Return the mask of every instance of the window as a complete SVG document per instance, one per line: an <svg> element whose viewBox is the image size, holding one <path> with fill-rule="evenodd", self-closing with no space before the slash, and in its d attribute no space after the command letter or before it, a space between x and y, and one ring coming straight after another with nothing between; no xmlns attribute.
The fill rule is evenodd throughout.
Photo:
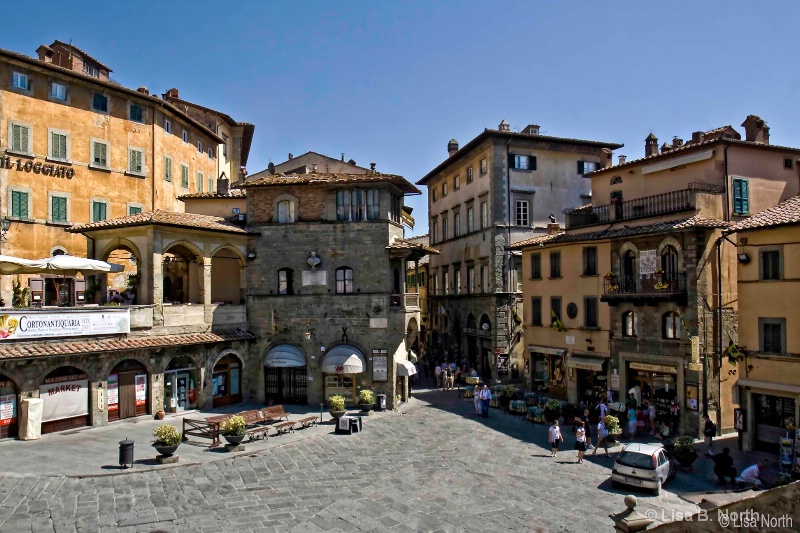
<svg viewBox="0 0 800 533"><path fill-rule="evenodd" d="M367 192L367 220L378 220L380 217L380 191L377 189L368 189Z"/></svg>
<svg viewBox="0 0 800 533"><path fill-rule="evenodd" d="M480 288L481 292L487 292L489 287L488 276L488 267L484 265L480 265Z"/></svg>
<svg viewBox="0 0 800 533"><path fill-rule="evenodd" d="M53 159L64 160L68 160L68 137L66 133L50 130L49 157Z"/></svg>
<svg viewBox="0 0 800 533"><path fill-rule="evenodd" d="M213 193L214 191L214 186L213 179L209 178L207 180L207 190L209 193Z"/></svg>
<svg viewBox="0 0 800 533"><path fill-rule="evenodd" d="M458 237L462 234L461 231L461 225L460 220L461 222L460 213L455 211L454 216L454 237Z"/></svg>
<svg viewBox="0 0 800 533"><path fill-rule="evenodd" d="M551 302L551 324L557 320L560 320L561 316L561 312L562 298L559 296L554 296L550 298Z"/></svg>
<svg viewBox="0 0 800 533"><path fill-rule="evenodd" d="M67 86L61 83L53 82L52 81L51 86L50 96L54 99L66 101L67 97Z"/></svg>
<svg viewBox="0 0 800 533"><path fill-rule="evenodd" d="M760 352L778 354L785 353L785 332L786 320L782 318L759 318L760 332Z"/></svg>
<svg viewBox="0 0 800 533"><path fill-rule="evenodd" d="M448 185L445 181L442 186L442 197L446 197L448 194Z"/></svg>
<svg viewBox="0 0 800 533"><path fill-rule="evenodd" d="M484 201L485 202L481 202L480 207L481 225L481 229L485 229L489 227L488 210L488 203Z"/></svg>
<svg viewBox="0 0 800 533"><path fill-rule="evenodd" d="M335 275L336 277L336 294L347 294L353 292L353 270L348 267L341 267L336 269Z"/></svg>
<svg viewBox="0 0 800 533"><path fill-rule="evenodd" d="M165 156L164 161L164 177L165 181L170 182L172 181L172 160L169 156Z"/></svg>
<svg viewBox="0 0 800 533"><path fill-rule="evenodd" d="M18 124L11 123L10 128L10 146L12 151L24 153L29 153L32 151L30 142L32 138L30 127Z"/></svg>
<svg viewBox="0 0 800 533"><path fill-rule="evenodd" d="M351 220L351 191L347 190L337 191L337 221L346 221Z"/></svg>
<svg viewBox="0 0 800 533"><path fill-rule="evenodd" d="M84 73L92 77L97 78L99 77L99 70L96 66L84 61L82 69Z"/></svg>
<svg viewBox="0 0 800 533"><path fill-rule="evenodd" d="M213 152L213 148L209 147L207 151L207 154L209 159L213 159L214 155Z"/></svg>
<svg viewBox="0 0 800 533"><path fill-rule="evenodd" d="M431 294L437 294L438 286L438 275L438 273L431 274L430 286L431 290Z"/></svg>
<svg viewBox="0 0 800 533"><path fill-rule="evenodd" d="M584 326L588 328L594 328L598 327L598 302L597 297L584 297Z"/></svg>
<svg viewBox="0 0 800 533"><path fill-rule="evenodd" d="M182 131L182 139L184 143L188 143L189 141L189 134L187 129L186 131L185 127Z"/></svg>
<svg viewBox="0 0 800 533"><path fill-rule="evenodd" d="M526 200L517 200L516 203L516 225L521 226L530 226L529 211L529 202Z"/></svg>
<svg viewBox="0 0 800 533"><path fill-rule="evenodd" d="M432 194L432 198L433 202L437 201L438 199L438 191L437 189L433 189Z"/></svg>
<svg viewBox="0 0 800 533"><path fill-rule="evenodd" d="M488 165L487 160L488 159L484 158L480 160L480 173L481 175L485 175L488 171Z"/></svg>
<svg viewBox="0 0 800 533"><path fill-rule="evenodd" d="M141 213L143 209L143 207L139 205L133 205L129 204L128 207L128 215L135 215Z"/></svg>
<svg viewBox="0 0 800 533"><path fill-rule="evenodd" d="M14 71L12 75L12 86L19 89L26 90L30 90L31 86L30 77L26 74Z"/></svg>
<svg viewBox="0 0 800 533"><path fill-rule="evenodd" d="M203 191L203 187L204 177L202 173L201 172L197 172L196 177L196 192L202 193Z"/></svg>
<svg viewBox="0 0 800 533"><path fill-rule="evenodd" d="M472 168L471 166L467 168L466 173L466 180L467 184L471 183L473 180L473 166Z"/></svg>
<svg viewBox="0 0 800 533"><path fill-rule="evenodd" d="M784 168L787 169L792 169L793 167L793 161L791 157L786 157L788 158L784 158Z"/></svg>
<svg viewBox="0 0 800 533"><path fill-rule="evenodd" d="M183 163L181 165L181 186L185 188L188 188L189 184L189 168L187 164Z"/></svg>
<svg viewBox="0 0 800 533"><path fill-rule="evenodd" d="M467 265L467 283L466 290L467 294L472 294L475 289L475 270L473 265Z"/></svg>
<svg viewBox="0 0 800 533"><path fill-rule="evenodd" d="M12 190L10 194L11 196L11 216L14 218L25 219L29 218L29 193L27 192Z"/></svg>
<svg viewBox="0 0 800 533"><path fill-rule="evenodd" d="M455 283L454 290L455 294L461 294L461 268L457 268L453 270L455 275L454 278Z"/></svg>
<svg viewBox="0 0 800 533"><path fill-rule="evenodd" d="M222 146L222 154L226 161L227 161L228 155L228 144L229 136L224 133L222 133L221 137L223 141Z"/></svg>
<svg viewBox="0 0 800 533"><path fill-rule="evenodd" d="M509 154L509 167L513 169L520 170L536 170L536 157L531 155L527 155Z"/></svg>
<svg viewBox="0 0 800 533"><path fill-rule="evenodd" d="M107 219L107 210L108 204L104 201L96 201L92 200L92 222L96 222L103 221Z"/></svg>
<svg viewBox="0 0 800 533"><path fill-rule="evenodd" d="M598 169L599 165L595 162L583 161L578 161L578 174L583 175L593 172Z"/></svg>
<svg viewBox="0 0 800 533"><path fill-rule="evenodd" d="M534 280L541 279L541 253L534 253L530 255L531 259L531 274L530 279Z"/></svg>
<svg viewBox="0 0 800 533"><path fill-rule="evenodd" d="M449 237L448 232L448 216L446 213L442 215L442 241L446 241Z"/></svg>
<svg viewBox="0 0 800 533"><path fill-rule="evenodd" d="M454 190L459 190L460 188L460 175L456 175L454 178Z"/></svg>
<svg viewBox="0 0 800 533"><path fill-rule="evenodd" d="M129 118L131 121L140 122L140 123L144 122L144 107L138 104L131 103L129 106Z"/></svg>
<svg viewBox="0 0 800 533"><path fill-rule="evenodd" d="M778 250L770 250L760 252L761 264L761 280L781 280L780 253Z"/></svg>
<svg viewBox="0 0 800 533"><path fill-rule="evenodd" d="M584 247L583 250L583 274L587 276L593 276L597 275L597 247Z"/></svg>
<svg viewBox="0 0 800 533"><path fill-rule="evenodd" d="M678 253L675 247L671 245L666 245L662 251L661 260L661 267L664 272L664 282L672 282L678 280Z"/></svg>
<svg viewBox="0 0 800 533"><path fill-rule="evenodd" d="M172 123L169 119L165 118L164 121L164 129L165 133L170 134L172 133Z"/></svg>
<svg viewBox="0 0 800 533"><path fill-rule="evenodd" d="M283 268L278 271L278 294L283 295L289 295L293 294L293 270L289 268Z"/></svg>
<svg viewBox="0 0 800 533"><path fill-rule="evenodd" d="M437 239L438 231L438 224L436 221L432 221L431 226L431 239L432 243L434 243L438 242L438 237Z"/></svg>
<svg viewBox="0 0 800 533"><path fill-rule="evenodd" d="M542 326L542 298L538 296L533 296L535 297L531 297L530 313L531 319L531 325L536 326Z"/></svg>
<svg viewBox="0 0 800 533"><path fill-rule="evenodd" d="M143 164L144 162L144 152L141 150L133 148L128 148L128 171L135 174L143 174L144 170Z"/></svg>
<svg viewBox="0 0 800 533"><path fill-rule="evenodd" d="M668 312L663 315L663 339L681 339L681 324L679 315L675 312Z"/></svg>
<svg viewBox="0 0 800 533"><path fill-rule="evenodd" d="M105 94L95 93L93 95L92 106L93 110L101 112L108 112L108 98Z"/></svg>
<svg viewBox="0 0 800 533"><path fill-rule="evenodd" d="M733 190L734 214L745 214L749 212L749 198L748 181L745 179L739 179L737 178L733 180Z"/></svg>
<svg viewBox="0 0 800 533"><path fill-rule="evenodd" d="M622 335L625 337L633 337L637 336L638 332L638 317L634 311L629 311L622 314L623 324L622 323L623 328Z"/></svg>
<svg viewBox="0 0 800 533"><path fill-rule="evenodd" d="M450 282L449 271L445 270L444 272L443 270L443 284L444 294L446 295L450 293L451 285L450 287Z"/></svg>
<svg viewBox="0 0 800 533"><path fill-rule="evenodd" d="M610 184L611 185L615 185L622 184L622 180L621 176L615 176L611 179Z"/></svg>
<svg viewBox="0 0 800 533"><path fill-rule="evenodd" d="M357 189L351 191L351 220L358 221L362 221L366 219L366 204L365 191L363 190Z"/></svg>
<svg viewBox="0 0 800 533"><path fill-rule="evenodd" d="M287 200L283 200L278 203L278 223L291 223L295 222L294 202Z"/></svg>
<svg viewBox="0 0 800 533"><path fill-rule="evenodd" d="M550 252L550 278L557 278L561 277L561 255L560 251L558 252Z"/></svg>
<svg viewBox="0 0 800 533"><path fill-rule="evenodd" d="M107 143L98 141L91 141L92 155L92 166L106 168L108 167L108 149L109 147Z"/></svg>
<svg viewBox="0 0 800 533"><path fill-rule="evenodd" d="M65 223L68 221L67 204L67 197L63 196L57 196L50 194L51 206L50 219L52 222Z"/></svg>
<svg viewBox="0 0 800 533"><path fill-rule="evenodd" d="M466 230L468 234L469 233L473 232L475 228L474 225L474 207L468 207L467 210Z"/></svg>

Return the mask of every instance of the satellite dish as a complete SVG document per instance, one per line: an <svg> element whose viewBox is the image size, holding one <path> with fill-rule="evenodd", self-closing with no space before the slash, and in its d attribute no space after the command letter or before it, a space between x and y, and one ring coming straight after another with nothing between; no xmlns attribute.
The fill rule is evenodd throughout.
<svg viewBox="0 0 800 533"><path fill-rule="evenodd" d="M268 170L270 174L275 174L275 167L274 163L270 162L268 166Z"/></svg>

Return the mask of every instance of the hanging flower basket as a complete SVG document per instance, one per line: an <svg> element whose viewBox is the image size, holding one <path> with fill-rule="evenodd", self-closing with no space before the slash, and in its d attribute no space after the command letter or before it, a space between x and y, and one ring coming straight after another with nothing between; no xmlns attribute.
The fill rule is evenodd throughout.
<svg viewBox="0 0 800 533"><path fill-rule="evenodd" d="M659 282L654 285L654 289L661 291L665 291L669 289L669 285L668 283L659 281Z"/></svg>
<svg viewBox="0 0 800 533"><path fill-rule="evenodd" d="M654 272L654 277L659 280L663 278L665 272L664 271L662 268L657 268Z"/></svg>
<svg viewBox="0 0 800 533"><path fill-rule="evenodd" d="M611 281L615 279L616 277L616 276L613 272L609 272L604 275L604 279L608 281Z"/></svg>

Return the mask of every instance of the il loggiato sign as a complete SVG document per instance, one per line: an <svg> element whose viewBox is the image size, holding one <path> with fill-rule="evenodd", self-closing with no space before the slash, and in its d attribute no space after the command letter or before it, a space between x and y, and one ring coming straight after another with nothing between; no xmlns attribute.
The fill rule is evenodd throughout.
<svg viewBox="0 0 800 533"><path fill-rule="evenodd" d="M48 176L70 179L74 178L74 169L71 167L38 162L31 160L18 159L14 160L9 156L2 156L0 159L0 168L10 169Z"/></svg>
<svg viewBox="0 0 800 533"><path fill-rule="evenodd" d="M13 341L23 339L57 337L102 335L126 333L130 333L130 309L109 310L104 309L97 312L52 312L40 313L10 312L6 314L0 315L0 341Z"/></svg>

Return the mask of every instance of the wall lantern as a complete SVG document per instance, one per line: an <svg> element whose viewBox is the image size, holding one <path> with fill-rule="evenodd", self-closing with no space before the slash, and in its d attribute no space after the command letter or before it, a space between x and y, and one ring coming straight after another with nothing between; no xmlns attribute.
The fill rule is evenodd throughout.
<svg viewBox="0 0 800 533"><path fill-rule="evenodd" d="M749 256L745 253L739 253L738 255L737 253L737 258L738 262L742 264L746 264L750 262L750 260Z"/></svg>
<svg viewBox="0 0 800 533"><path fill-rule="evenodd" d="M309 324L307 324L306 331L304 332L304 336L306 340L306 341L310 341L313 335L313 331L309 329Z"/></svg>
<svg viewBox="0 0 800 533"><path fill-rule="evenodd" d="M248 252L247 257L250 260L256 259L257 255L255 251L250 251L252 252Z"/></svg>

